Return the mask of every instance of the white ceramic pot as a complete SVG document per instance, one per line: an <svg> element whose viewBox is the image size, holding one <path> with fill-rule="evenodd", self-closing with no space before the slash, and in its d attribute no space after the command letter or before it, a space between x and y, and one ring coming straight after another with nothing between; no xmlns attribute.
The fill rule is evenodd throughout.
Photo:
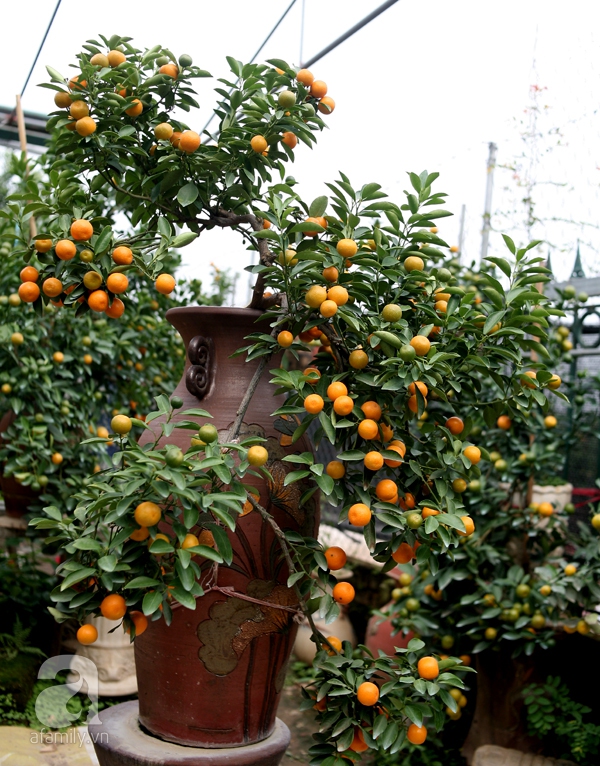
<svg viewBox="0 0 600 766"><path fill-rule="evenodd" d="M554 506L555 510L562 511L567 504L571 502L572 497L573 485L569 483L557 486L549 485L545 486L534 484L532 494L532 502L539 504L543 502L549 502Z"/></svg>
<svg viewBox="0 0 600 766"><path fill-rule="evenodd" d="M346 614L342 611L339 618L328 624L323 621L315 620L315 624L318 630L325 636L335 636L342 641L350 641L354 648L357 644L357 640L351 623ZM307 664L311 664L316 654L317 650L315 643L311 639L311 628L305 619L299 626L293 652L297 659Z"/></svg>
<svg viewBox="0 0 600 766"><path fill-rule="evenodd" d="M540 485L534 484L532 490L532 498L530 502L540 504L543 502L549 502L554 506L555 510L562 511L567 504L571 502L572 497L573 485L569 483L557 486L551 485ZM512 506L516 508L521 507L521 492L514 492L512 498ZM504 482L498 485L507 492L510 488L510 484Z"/></svg>
<svg viewBox="0 0 600 766"><path fill-rule="evenodd" d="M103 617L91 617L86 622L95 626L98 631L98 640L93 644L84 646L76 642L74 655L70 665L71 672L67 679L67 683L75 683L78 679L81 665L80 658L86 658L96 665L98 672L99 685L98 692L100 696L124 696L137 693L137 682L135 670L134 647L128 634L124 632L121 625L111 633L117 623L107 620Z"/></svg>

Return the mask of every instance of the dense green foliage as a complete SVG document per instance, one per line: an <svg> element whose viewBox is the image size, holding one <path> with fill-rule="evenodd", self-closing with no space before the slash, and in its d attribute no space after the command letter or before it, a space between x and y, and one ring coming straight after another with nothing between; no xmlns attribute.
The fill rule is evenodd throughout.
<svg viewBox="0 0 600 766"><path fill-rule="evenodd" d="M95 467L106 463L108 442L80 447L80 442L99 427L108 424L111 414L119 412L143 415L151 409L154 396L172 391L182 374L185 352L179 336L163 316L167 308L192 302L221 304L230 285L226 273L214 284L212 294L202 294L200 283L180 283L177 298L168 298L152 291L137 274L133 275L126 317L116 321L90 313L80 317L47 303L41 312L20 300L17 292L23 260L12 247L18 235L5 218L0 218L0 382L0 412L16 416L5 431L0 447L0 460L5 477L14 476L20 484L42 494L41 503L69 503L68 498ZM42 191L50 188L47 171L53 157L52 151L39 161L36 172L28 174L24 161L12 156L0 181L0 202L6 211L8 192L23 189ZM180 262L179 254L168 255L169 268L176 269ZM51 457L58 453L63 461L54 465ZM108 198L103 202L107 207L115 202ZM39 268L40 264L34 259L30 263Z"/></svg>
<svg viewBox="0 0 600 766"><path fill-rule="evenodd" d="M545 753L574 761L582 766L592 766L597 763L600 750L600 726L589 719L591 709L571 699L568 687L562 683L560 677L548 677L546 684L533 684L526 687L523 692L526 706L527 723L530 734L537 737L543 744Z"/></svg>
<svg viewBox="0 0 600 766"><path fill-rule="evenodd" d="M317 489L352 522L352 507L361 504L361 527L373 558L387 571L414 560L439 591L492 579L493 615L532 574L512 568L501 583L497 574L511 557L504 547L503 524L525 536L538 528L529 512L512 513L494 488L484 498L463 492L469 483L487 481L490 452L482 434L501 414L534 412L536 421L549 413L551 396L561 397L544 344L553 318L563 314L537 288L549 278L533 243L520 249L506 236L507 256L487 259L474 291L449 268L450 250L435 225L446 216L445 195L433 189L438 173L409 174L410 187L399 204L389 201L377 182L355 188L346 174L328 185L332 195L305 202L283 164L295 155L282 136L289 131L310 146L324 124L314 111L323 106L285 61L249 66L229 59L235 82L220 81L219 132L202 146L173 112L195 106L189 80L208 74L159 46L142 53L117 36L104 44L123 48L122 64L91 64L102 44L90 40L78 58L77 81L68 82L52 69L50 87L88 105L92 120L69 131L69 116L63 111L49 120L57 138L49 188L29 187L9 202L10 216L19 229L18 254L30 261L40 238L52 240L46 253L36 255L43 279L60 278L64 305L85 321L99 291L112 303L109 275L138 271L153 279L166 268L169 249L187 244L206 228L229 227L239 230L260 256L253 305L265 308L273 332L250 335L245 358L269 357L283 346L292 354L316 348L315 371L273 369L273 380L288 401L273 413L276 428L293 444L314 421L316 443L329 440L338 458L327 466L311 453L288 454L281 462L287 473L283 486L311 480L301 492L300 505L308 503ZM182 403L158 396L156 414L124 421L125 430L146 428L162 414L162 426L144 446L123 434L110 469L86 480L67 511L54 503L33 524L52 533L68 556L58 569L63 581L52 593L57 620L97 613L106 595L119 594L128 611L123 624L132 630L131 609L169 622L172 599L193 610L211 571L232 562L228 536L241 512L260 513L267 524L274 520L244 485L245 476L256 474L273 483L274 458L249 462L249 448L261 445L260 437L241 439L235 430L222 439L204 426L185 453L167 446L174 428L198 429L211 413L192 409L176 422L171 418ZM436 642L425 659L426 643L417 637L392 657L357 654L315 632L317 676L305 693L304 705L318 708L319 733L311 753L313 766L343 766L352 750L379 747L394 756L413 738L444 725L447 710L456 717L465 663L458 655L442 658ZM290 531L278 539L290 569L289 581L304 611L331 620L353 595L349 583L337 583L319 542ZM420 617L399 601L399 626L413 627L427 639L438 623ZM558 569L551 577L555 600L588 584L576 576L566 581ZM106 210L109 199L129 217L132 227L123 232ZM31 214L44 217L38 240L30 244L26 228ZM555 520L537 539L542 550L562 532ZM155 503L160 513L143 523L135 517L142 502ZM56 240L71 237L78 258L62 258ZM183 544L199 532L210 532L215 545ZM113 248L130 247L133 263L120 265ZM92 270L106 289L93 291L84 281ZM161 137L166 122L183 135L175 141ZM460 595L444 604L453 620ZM169 533L157 532L160 518L171 521ZM39 312L48 301L43 293L33 304ZM465 604L481 606L471 588ZM360 691L374 688L377 693L370 701ZM90 235L75 236L81 223ZM513 628L524 628L519 613ZM484 557L490 572L480 573Z"/></svg>

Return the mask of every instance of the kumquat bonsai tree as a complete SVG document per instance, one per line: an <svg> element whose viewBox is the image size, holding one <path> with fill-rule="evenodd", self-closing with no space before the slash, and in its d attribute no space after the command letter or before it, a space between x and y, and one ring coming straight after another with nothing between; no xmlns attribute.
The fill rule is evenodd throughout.
<svg viewBox="0 0 600 766"><path fill-rule="evenodd" d="M490 453L471 433L479 419L517 408L545 413L561 382L543 364L548 318L559 313L536 287L548 273L531 245L518 250L507 237L508 257L489 259L504 275L482 272L479 302L448 269L449 249L435 223L448 215L444 194L433 189L438 173L410 173L404 199L394 204L375 182L356 188L345 174L327 185L331 193L307 204L285 169L302 145L312 146L335 107L325 83L281 60L247 65L230 58L231 77L218 81L217 132L198 134L192 80L210 74L159 45L141 52L125 37L87 41L69 78L49 68L57 109L48 122L56 137L51 188L10 201L11 217L20 234L19 252L40 274L20 288L21 299L41 308L53 299L80 318L92 311L119 322L127 318L130 274L143 274L163 296L172 293L176 279L164 269L170 249L184 246L208 229L232 227L259 257L250 314L255 324L231 361L254 371L223 427L213 426L205 372L213 347L205 337L188 342L187 388L203 406L184 406L183 396L157 396L157 409L142 419L118 413L110 425L117 448L110 468L90 477L77 496L74 511L53 504L32 524L49 532L65 551L52 611L57 620L78 619L80 642L93 643L97 633L85 618L100 614L127 629L140 652L154 634L212 598L210 612L197 628L200 661L214 680L236 674L263 634L292 635L297 618L307 616L318 649L315 681L304 690L304 706L316 709L319 730L311 751L312 765L343 766L371 749L396 753L409 743L420 745L458 709L457 695L469 666L441 646L427 650L419 637L391 656L375 656L316 630L313 614L331 622L355 596L353 584L334 578L347 561L344 549L320 545L311 515L320 499L340 509L340 519L361 530L373 558L387 571L413 562L434 584L448 567L464 568L463 557L478 556L478 506L463 494L466 486L488 472ZM273 582L242 591L220 579L243 571L240 548L250 557L247 531L251 524L275 545L261 560ZM250 429L245 419L264 373L273 399L266 422ZM279 361L309 350L315 361L303 371ZM105 200L111 197L130 223L123 228L108 218ZM321 463L318 447L328 441L336 459ZM37 215L40 234L28 241L29 216ZM442 417L425 420L430 401ZM213 623L221 625L219 642L213 641Z"/></svg>

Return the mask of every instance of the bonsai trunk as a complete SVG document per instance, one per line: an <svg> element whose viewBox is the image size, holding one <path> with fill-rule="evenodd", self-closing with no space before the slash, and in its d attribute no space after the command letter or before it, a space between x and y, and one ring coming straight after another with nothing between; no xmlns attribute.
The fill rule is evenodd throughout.
<svg viewBox="0 0 600 766"><path fill-rule="evenodd" d="M497 651L487 651L477 655L476 665L477 675L477 692L476 707L469 733L461 751L469 764L478 747L489 744L530 752L536 747L536 741L527 734L522 713L524 703L521 695L523 687L533 681L534 666L522 659L511 658L512 645Z"/></svg>

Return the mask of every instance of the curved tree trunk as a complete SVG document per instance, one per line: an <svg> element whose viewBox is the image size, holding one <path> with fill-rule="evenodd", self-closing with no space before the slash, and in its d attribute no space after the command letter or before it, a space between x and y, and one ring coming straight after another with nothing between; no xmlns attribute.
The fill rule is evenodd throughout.
<svg viewBox="0 0 600 766"><path fill-rule="evenodd" d="M529 752L537 750L536 741L527 734L522 713L524 703L521 695L523 687L532 682L535 669L533 663L511 658L511 647L497 651L487 651L477 656L476 666L477 674L477 692L476 707L470 730L461 752L470 764L477 747L488 744Z"/></svg>

